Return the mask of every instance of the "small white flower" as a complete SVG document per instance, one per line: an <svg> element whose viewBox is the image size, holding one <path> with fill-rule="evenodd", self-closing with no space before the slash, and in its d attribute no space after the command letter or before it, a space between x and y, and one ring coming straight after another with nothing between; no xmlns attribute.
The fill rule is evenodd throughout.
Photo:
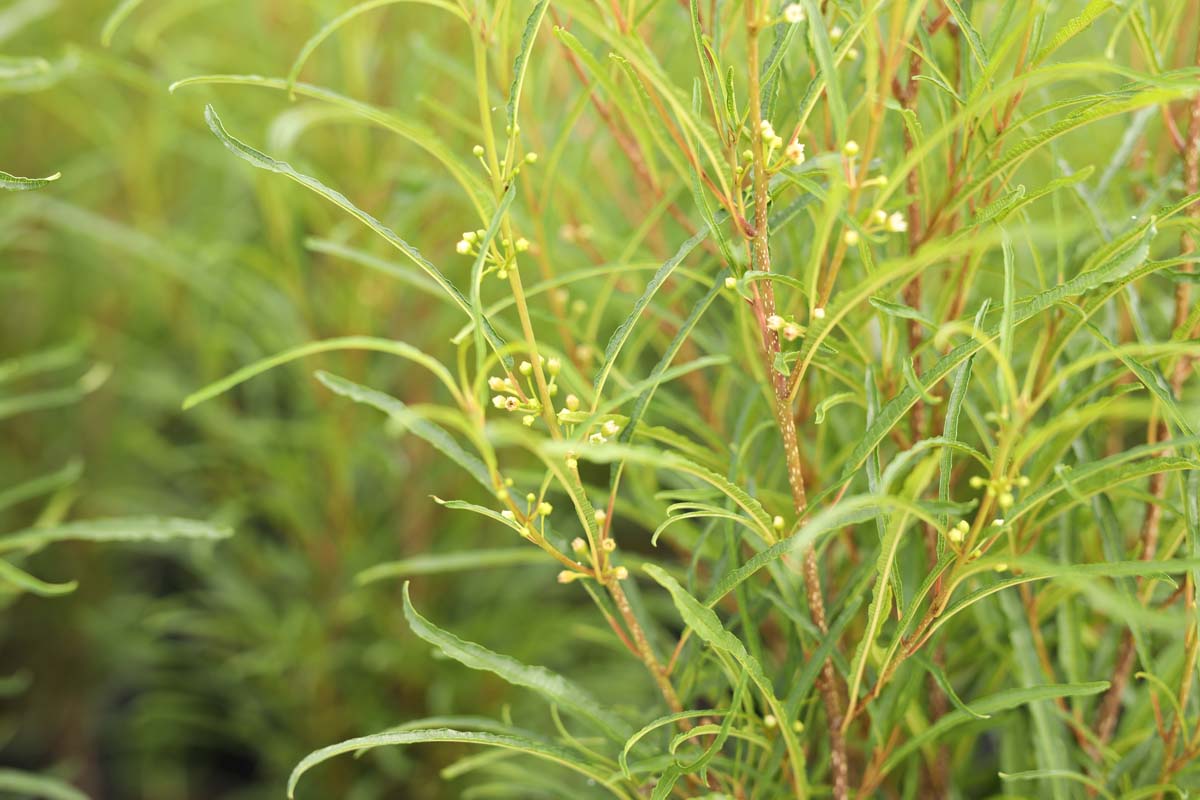
<svg viewBox="0 0 1200 800"><path fill-rule="evenodd" d="M840 26L834 26L829 31L830 40L835 43L839 41L845 33Z"/></svg>
<svg viewBox="0 0 1200 800"><path fill-rule="evenodd" d="M493 405L498 409L505 408L507 398L501 395L493 396L492 401Z"/></svg>
<svg viewBox="0 0 1200 800"><path fill-rule="evenodd" d="M785 339L789 341L794 341L802 335L802 330L800 326L793 322L790 322L785 324L782 330L782 334Z"/></svg>
<svg viewBox="0 0 1200 800"><path fill-rule="evenodd" d="M580 407L580 400L575 394L568 394L565 400L565 405L566 409L573 412L578 410Z"/></svg>
<svg viewBox="0 0 1200 800"><path fill-rule="evenodd" d="M778 315L769 315L766 320L766 326L769 330L776 331L781 330L785 323L784 319Z"/></svg>
<svg viewBox="0 0 1200 800"><path fill-rule="evenodd" d="M854 140L849 140L844 143L842 150L845 156L852 158L858 155L860 149L858 143Z"/></svg>
<svg viewBox="0 0 1200 800"><path fill-rule="evenodd" d="M552 377L558 375L561 370L561 360L556 357L552 357L546 361L546 370Z"/></svg>
<svg viewBox="0 0 1200 800"><path fill-rule="evenodd" d="M607 516L606 512L602 509L596 509L594 512L594 518L597 524L603 524Z"/></svg>
<svg viewBox="0 0 1200 800"><path fill-rule="evenodd" d="M907 221L902 213L898 212L894 212L888 217L886 226L889 231L895 233L901 233L907 231L908 227Z"/></svg>
<svg viewBox="0 0 1200 800"><path fill-rule="evenodd" d="M507 390L507 383L505 379L495 376L491 376L488 380L488 384L489 388L496 392L505 391Z"/></svg>
<svg viewBox="0 0 1200 800"><path fill-rule="evenodd" d="M617 580L626 580L629 576L628 569L624 566L619 566L614 570L614 574Z"/></svg>
<svg viewBox="0 0 1200 800"><path fill-rule="evenodd" d="M619 425L614 420L607 420L602 426L602 431L605 436L611 437L617 435L621 429Z"/></svg>
<svg viewBox="0 0 1200 800"><path fill-rule="evenodd" d="M805 160L805 145L799 142L793 141L787 147L785 151L786 156L796 165L802 164Z"/></svg>
<svg viewBox="0 0 1200 800"><path fill-rule="evenodd" d="M520 405L520 401L515 397L504 398L504 406L509 411L514 411L518 409Z"/></svg>
<svg viewBox="0 0 1200 800"><path fill-rule="evenodd" d="M725 288L731 290L736 288L737 281L734 277L730 276L725 278L724 283Z"/></svg>
<svg viewBox="0 0 1200 800"><path fill-rule="evenodd" d="M464 255L468 254L470 252L471 246L467 240L464 239L457 242L455 248L458 253Z"/></svg>
<svg viewBox="0 0 1200 800"><path fill-rule="evenodd" d="M773 528L778 531L782 530L784 526L785 522L782 516L775 515L772 521Z"/></svg>
<svg viewBox="0 0 1200 800"><path fill-rule="evenodd" d="M871 215L871 219L874 224L882 226L887 224L888 214L884 209L875 209Z"/></svg>
<svg viewBox="0 0 1200 800"><path fill-rule="evenodd" d="M532 373L532 364L528 361L521 361L518 366L518 370L521 375L528 376Z"/></svg>
<svg viewBox="0 0 1200 800"><path fill-rule="evenodd" d="M851 247L855 246L859 243L860 237L859 233L853 229L847 229L843 235L843 241L846 245Z"/></svg>
<svg viewBox="0 0 1200 800"><path fill-rule="evenodd" d="M517 252L524 252L528 251L530 244L528 240L523 237L521 237L516 240L515 244L515 248Z"/></svg>
<svg viewBox="0 0 1200 800"><path fill-rule="evenodd" d="M784 18L790 24L798 24L803 22L806 17L804 9L802 5L798 3L792 3L784 8Z"/></svg>
<svg viewBox="0 0 1200 800"><path fill-rule="evenodd" d="M823 307L815 307L812 312L812 316L816 319L820 320L825 318L826 312Z"/></svg>
<svg viewBox="0 0 1200 800"><path fill-rule="evenodd" d="M587 548L587 544L581 537L576 537L571 544L572 550L577 553L583 553Z"/></svg>
<svg viewBox="0 0 1200 800"><path fill-rule="evenodd" d="M514 520L515 516L513 512L509 509L505 509L501 511L501 515L506 519L510 520Z"/></svg>
<svg viewBox="0 0 1200 800"><path fill-rule="evenodd" d="M589 438L589 443L596 445L604 444L607 440L602 434L597 432L590 435Z"/></svg>
<svg viewBox="0 0 1200 800"><path fill-rule="evenodd" d="M538 154L535 152L530 152L525 155L525 162L531 165L536 163L538 159Z"/></svg>

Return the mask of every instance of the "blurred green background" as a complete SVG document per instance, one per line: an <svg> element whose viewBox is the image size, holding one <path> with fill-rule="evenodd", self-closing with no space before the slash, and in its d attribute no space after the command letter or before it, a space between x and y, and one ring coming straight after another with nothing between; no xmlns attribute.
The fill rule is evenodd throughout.
<svg viewBox="0 0 1200 800"><path fill-rule="evenodd" d="M389 434L376 412L330 396L310 376L320 366L418 403L429 396L428 380L398 360L370 354L330 355L281 369L185 414L179 407L187 393L253 359L314 339L353 333L401 337L443 358L456 325L412 287L379 269L318 252L307 238L315 236L386 257L361 229L328 205L229 156L203 125L203 105L214 97L230 129L348 193L453 273L468 268L452 252L468 214L459 189L417 147L309 104L255 89L166 91L172 80L209 71L283 75L306 39L347 4L290 0L163 0L141 5L117 30L107 49L99 39L115 0L0 1L0 56L46 58L37 75L0 75L0 168L17 175L63 174L47 191L0 195L0 361L50 351L59 367L0 388L11 393L57 392L48 407L0 418L0 487L82 463L82 476L50 495L0 510L0 530L50 521L131 514L180 515L232 524L236 536L218 544L66 545L37 555L28 566L43 579L79 579L80 590L63 598L9 597L0 616L0 766L52 772L99 798L279 798L289 769L311 749L417 718L463 708L521 718L520 700L497 679L431 661L427 647L410 636L399 613L399 580L358 587L353 577L367 566L413 554L495 546L503 534L438 508L428 495L471 497L472 491L423 443ZM499 645L522 660L568 671L584 683L617 679L634 665L614 653L577 592L501 568L460 580L426 577L414 583L414 599L425 614L467 638ZM472 141L453 125L453 113L470 114L469 65L450 58L461 38L428 8L374 11L324 44L305 75L357 98L416 111L453 147L469 152ZM368 764L346 759L313 774L307 797L457 797L464 784L443 788L437 770L463 750L435 746L372 754ZM550 626L598 644L558 648Z"/></svg>

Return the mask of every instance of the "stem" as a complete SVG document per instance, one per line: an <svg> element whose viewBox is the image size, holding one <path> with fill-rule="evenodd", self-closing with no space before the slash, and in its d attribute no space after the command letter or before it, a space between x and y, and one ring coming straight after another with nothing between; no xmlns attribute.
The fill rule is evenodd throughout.
<svg viewBox="0 0 1200 800"><path fill-rule="evenodd" d="M683 707L674 689L666 670L658 659L649 642L644 630L637 619L619 581L614 577L610 577L605 584L632 636L639 655L651 673L672 713L682 712Z"/></svg>
<svg viewBox="0 0 1200 800"><path fill-rule="evenodd" d="M787 376L775 369L775 357L780 351L779 334L766 326L766 319L775 313L775 301L772 283L768 279L756 291L756 314L760 327L766 369L772 383L775 416L787 462L787 470L796 516L801 518L807 509L807 499L795 421L792 411ZM747 27L749 116L754 158L754 220L751 244L753 260L761 271L768 272L771 268L768 209L769 196L762 138L759 63L759 28L757 3L745 3ZM835 800L846 800L848 796L848 768L842 722L842 702L831 656L824 663L818 684L828 719L833 793ZM804 555L804 578L812 620L823 635L828 629L815 552L811 546ZM790 721L780 720L780 725L789 725Z"/></svg>

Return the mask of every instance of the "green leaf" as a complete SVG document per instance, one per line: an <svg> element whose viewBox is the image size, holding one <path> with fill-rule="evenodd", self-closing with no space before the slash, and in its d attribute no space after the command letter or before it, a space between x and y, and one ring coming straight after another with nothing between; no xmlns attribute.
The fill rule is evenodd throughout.
<svg viewBox="0 0 1200 800"><path fill-rule="evenodd" d="M52 777L14 769L0 768L0 791L19 794L26 797L39 798L43 800L88 800L88 796L71 785Z"/></svg>
<svg viewBox="0 0 1200 800"><path fill-rule="evenodd" d="M799 532L756 554L739 567L727 574L710 593L706 605L711 607L723 596L767 565L786 556L802 552L815 545L820 537L846 526L872 520L886 509L893 508L905 511L940 529L934 516L917 505L902 498L883 495L861 495L843 499L835 505L822 509L806 520Z"/></svg>
<svg viewBox="0 0 1200 800"><path fill-rule="evenodd" d="M296 83L305 64L315 50L330 36L346 24L362 14L382 7L404 3L411 3L432 6L446 11L457 17L465 24L470 25L470 20L459 7L443 0L367 0L348 9L322 26L315 34L306 41L293 63L287 77L287 89L289 96L294 98Z"/></svg>
<svg viewBox="0 0 1200 800"><path fill-rule="evenodd" d="M318 353L346 350L368 350L382 352L408 359L425 367L447 387L456 400L462 398L458 388L449 372L442 364L416 348L403 342L362 336L352 336L313 342L295 347L252 363L221 379L208 385L185 398L182 408L186 410L220 395L260 374L283 364Z"/></svg>
<svg viewBox="0 0 1200 800"><path fill-rule="evenodd" d="M760 663L745 647L741 640L724 628L716 614L686 591L671 575L656 564L644 564L644 571L670 593L673 601L684 622L702 640L715 649L730 656L755 685L777 718L783 722L779 728L793 765L794 780L803 785L802 756L782 706L775 694L774 686L766 675Z"/></svg>
<svg viewBox="0 0 1200 800"><path fill-rule="evenodd" d="M1077 276L1055 287L1017 300L1012 306L1010 324L1016 326L1029 320L1058 303L1122 278L1145 260L1155 231L1153 218L1091 257ZM878 416L866 430L848 458L838 483L848 480L862 465L867 457L918 400L920 395L913 387L906 387L882 408ZM952 349L921 376L919 382L923 391L927 392L969 358L999 336L1002 326L998 324Z"/></svg>
<svg viewBox="0 0 1200 800"><path fill-rule="evenodd" d="M144 0L124 0L116 6L104 23L101 30L100 39L102 46L109 47L117 30L121 25L137 8L143 4Z"/></svg>
<svg viewBox="0 0 1200 800"><path fill-rule="evenodd" d="M17 567L6 560L0 559L0 585L7 585L19 591L26 591L32 594L46 597L63 595L73 592L77 587L77 582L73 581L62 583L52 583L41 580Z"/></svg>
<svg viewBox="0 0 1200 800"><path fill-rule="evenodd" d="M423 575L440 574L539 564L544 565L548 563L547 555L539 549L528 547L474 550L458 552L422 554L400 560L381 563L360 572L355 576L355 583L361 586L382 580Z"/></svg>
<svg viewBox="0 0 1200 800"><path fill-rule="evenodd" d="M437 424L411 411L405 403L387 394L319 370L315 375L321 383L337 394L380 410L387 414L417 436L426 441L461 467L488 491L494 491L490 470L476 455L463 448L450 434Z"/></svg>
<svg viewBox="0 0 1200 800"><path fill-rule="evenodd" d="M1079 684L1051 684L1005 690L972 702L975 714L993 715L1039 701L1070 697L1092 696L1104 692L1110 686L1106 680ZM935 741L951 730L964 724L977 721L977 717L957 709L940 718L930 726L901 744L884 762L881 772L888 773L911 754L928 744Z"/></svg>
<svg viewBox="0 0 1200 800"><path fill-rule="evenodd" d="M311 177L298 172L288 163L274 159L236 139L226 131L213 107L209 104L205 110L206 120L210 128L227 149L257 168L283 175L343 209L364 224L407 257L439 285L466 314L471 314L470 304L457 288L430 262L415 248L406 242L376 218L354 205L348 198ZM501 350L505 344L485 320L485 334L495 350Z"/></svg>
<svg viewBox="0 0 1200 800"><path fill-rule="evenodd" d="M531 50L547 10L549 0L539 0L532 10L526 22L513 70L513 78L510 88L506 111L507 120L510 129L515 129L517 125L517 114Z"/></svg>
<svg viewBox="0 0 1200 800"><path fill-rule="evenodd" d="M1102 14L1114 7L1114 0L1091 0L1085 8L1058 31L1052 39L1038 51L1030 63L1035 66L1041 63L1070 40L1086 29Z"/></svg>
<svg viewBox="0 0 1200 800"><path fill-rule="evenodd" d="M964 34L973 57L979 66L982 74L986 75L989 71L989 57L985 46L980 35L971 22L970 17L963 9L958 0L945 0L946 7L951 13L960 29Z"/></svg>
<svg viewBox="0 0 1200 800"><path fill-rule="evenodd" d="M83 464L81 460L73 459L60 469L54 472L34 478L0 492L0 511L30 499L59 490L76 482L81 476L83 472Z"/></svg>
<svg viewBox="0 0 1200 800"><path fill-rule="evenodd" d="M607 710L590 693L559 675L541 667L527 666L510 657L493 652L477 644L463 640L437 627L417 613L412 604L407 583L404 584L403 599L405 617L415 635L436 647L447 656L472 669L491 672L513 685L531 689L552 703L593 723L611 737L622 742L630 735L629 725Z"/></svg>
<svg viewBox="0 0 1200 800"><path fill-rule="evenodd" d="M617 787L604 769L582 762L578 753L538 740L510 735L485 732L467 732L444 728L375 734L351 739L314 751L299 762L290 775L287 788L289 798L294 798L297 785L303 774L315 766L339 755L359 752L385 746L395 746L433 742L450 742L485 745L519 752L554 763L584 775L609 789L615 796L628 799L628 795Z"/></svg>
<svg viewBox="0 0 1200 800"><path fill-rule="evenodd" d="M0 537L0 552L15 550L36 550L52 543L67 541L107 542L137 542L148 541L159 542L180 539L218 540L232 536L232 529L197 520L167 517L122 517L105 519L70 522L44 527L35 527Z"/></svg>
<svg viewBox="0 0 1200 800"><path fill-rule="evenodd" d="M61 177L61 173L56 173L45 178L27 178L15 176L0 170L0 189L12 191L23 191L39 189L44 187L57 180Z"/></svg>
<svg viewBox="0 0 1200 800"><path fill-rule="evenodd" d="M434 130L417 121L330 90L302 82L290 86L287 80L253 75L215 74L190 77L171 84L168 90L172 93L181 88L200 85L242 85L295 93L344 110L385 130L395 133L423 150L438 161L464 190L481 220L489 218L494 202L489 190L471 166L458 156Z"/></svg>
<svg viewBox="0 0 1200 800"><path fill-rule="evenodd" d="M878 297L869 297L870 304L886 314L896 317L918 321L928 328L934 330L937 326L929 317L918 310L905 305L891 302Z"/></svg>
<svg viewBox="0 0 1200 800"><path fill-rule="evenodd" d="M825 16L815 0L801 0L806 13L808 41L819 70L819 79L823 81L829 113L833 124L835 141L844 143L847 139L847 111L828 31L825 24Z"/></svg>
<svg viewBox="0 0 1200 800"><path fill-rule="evenodd" d="M814 410L814 424L820 425L824 423L826 415L830 409L838 405L848 402L853 402L857 400L857 395L852 392L839 392L826 397L819 403Z"/></svg>
<svg viewBox="0 0 1200 800"><path fill-rule="evenodd" d="M632 333L633 328L643 312L653 299L659 289L688 255L707 238L709 231L706 227L684 242L672 257L662 264L635 303L631 312L612 334L605 349L604 362L594 380L593 386L595 394L599 398L617 357Z"/></svg>

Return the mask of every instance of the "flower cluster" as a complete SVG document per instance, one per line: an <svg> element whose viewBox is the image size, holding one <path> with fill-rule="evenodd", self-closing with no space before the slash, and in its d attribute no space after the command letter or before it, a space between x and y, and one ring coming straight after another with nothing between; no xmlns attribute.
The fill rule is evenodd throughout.
<svg viewBox="0 0 1200 800"><path fill-rule="evenodd" d="M495 273L499 279L507 279L509 269L516 269L516 254L526 252L531 244L523 236L514 240L507 238L503 239L499 248L492 246L488 248L485 257L484 275ZM477 256L486 241L486 231L481 229L473 231L465 231L454 249L461 255Z"/></svg>
<svg viewBox="0 0 1200 800"><path fill-rule="evenodd" d="M875 227L879 227L891 233L904 233L908 228L907 220L901 212L894 212L890 214L882 209L875 209L871 215L871 221Z"/></svg>
<svg viewBox="0 0 1200 800"><path fill-rule="evenodd" d="M538 160L538 154L534 152L527 152L509 171L507 157L500 161L499 165L501 174L505 176L505 181L511 181L513 177L519 174L522 165L534 165ZM491 170L485 157L486 151L482 145L475 145L472 151L481 164L486 174L491 175ZM505 128L510 137L520 132L519 125Z"/></svg>
<svg viewBox="0 0 1200 800"><path fill-rule="evenodd" d="M490 376L488 382L489 388L495 393L492 398L492 403L495 408L523 414L522 423L531 427L542 409L542 404L537 398L537 391L532 378L533 366L530 361L522 361L518 367L518 372L524 379L525 385L524 389L518 380L512 377ZM550 378L546 388L551 397L558 394L557 377L561 369L561 362L556 358L547 359L539 355L539 361Z"/></svg>
<svg viewBox="0 0 1200 800"><path fill-rule="evenodd" d="M992 480L977 476L970 478L969 485L973 488L986 488L985 492L988 497L995 497L999 509L1006 510L1014 505L1015 499L1013 492L1014 487L1023 488L1029 486L1030 480L1027 476L1019 476L1015 480L1004 477Z"/></svg>
<svg viewBox="0 0 1200 800"><path fill-rule="evenodd" d="M777 332L784 338L789 341L794 341L802 336L805 331L804 327L800 325L791 319L787 319L777 314L769 316L766 320L766 327L770 330Z"/></svg>

